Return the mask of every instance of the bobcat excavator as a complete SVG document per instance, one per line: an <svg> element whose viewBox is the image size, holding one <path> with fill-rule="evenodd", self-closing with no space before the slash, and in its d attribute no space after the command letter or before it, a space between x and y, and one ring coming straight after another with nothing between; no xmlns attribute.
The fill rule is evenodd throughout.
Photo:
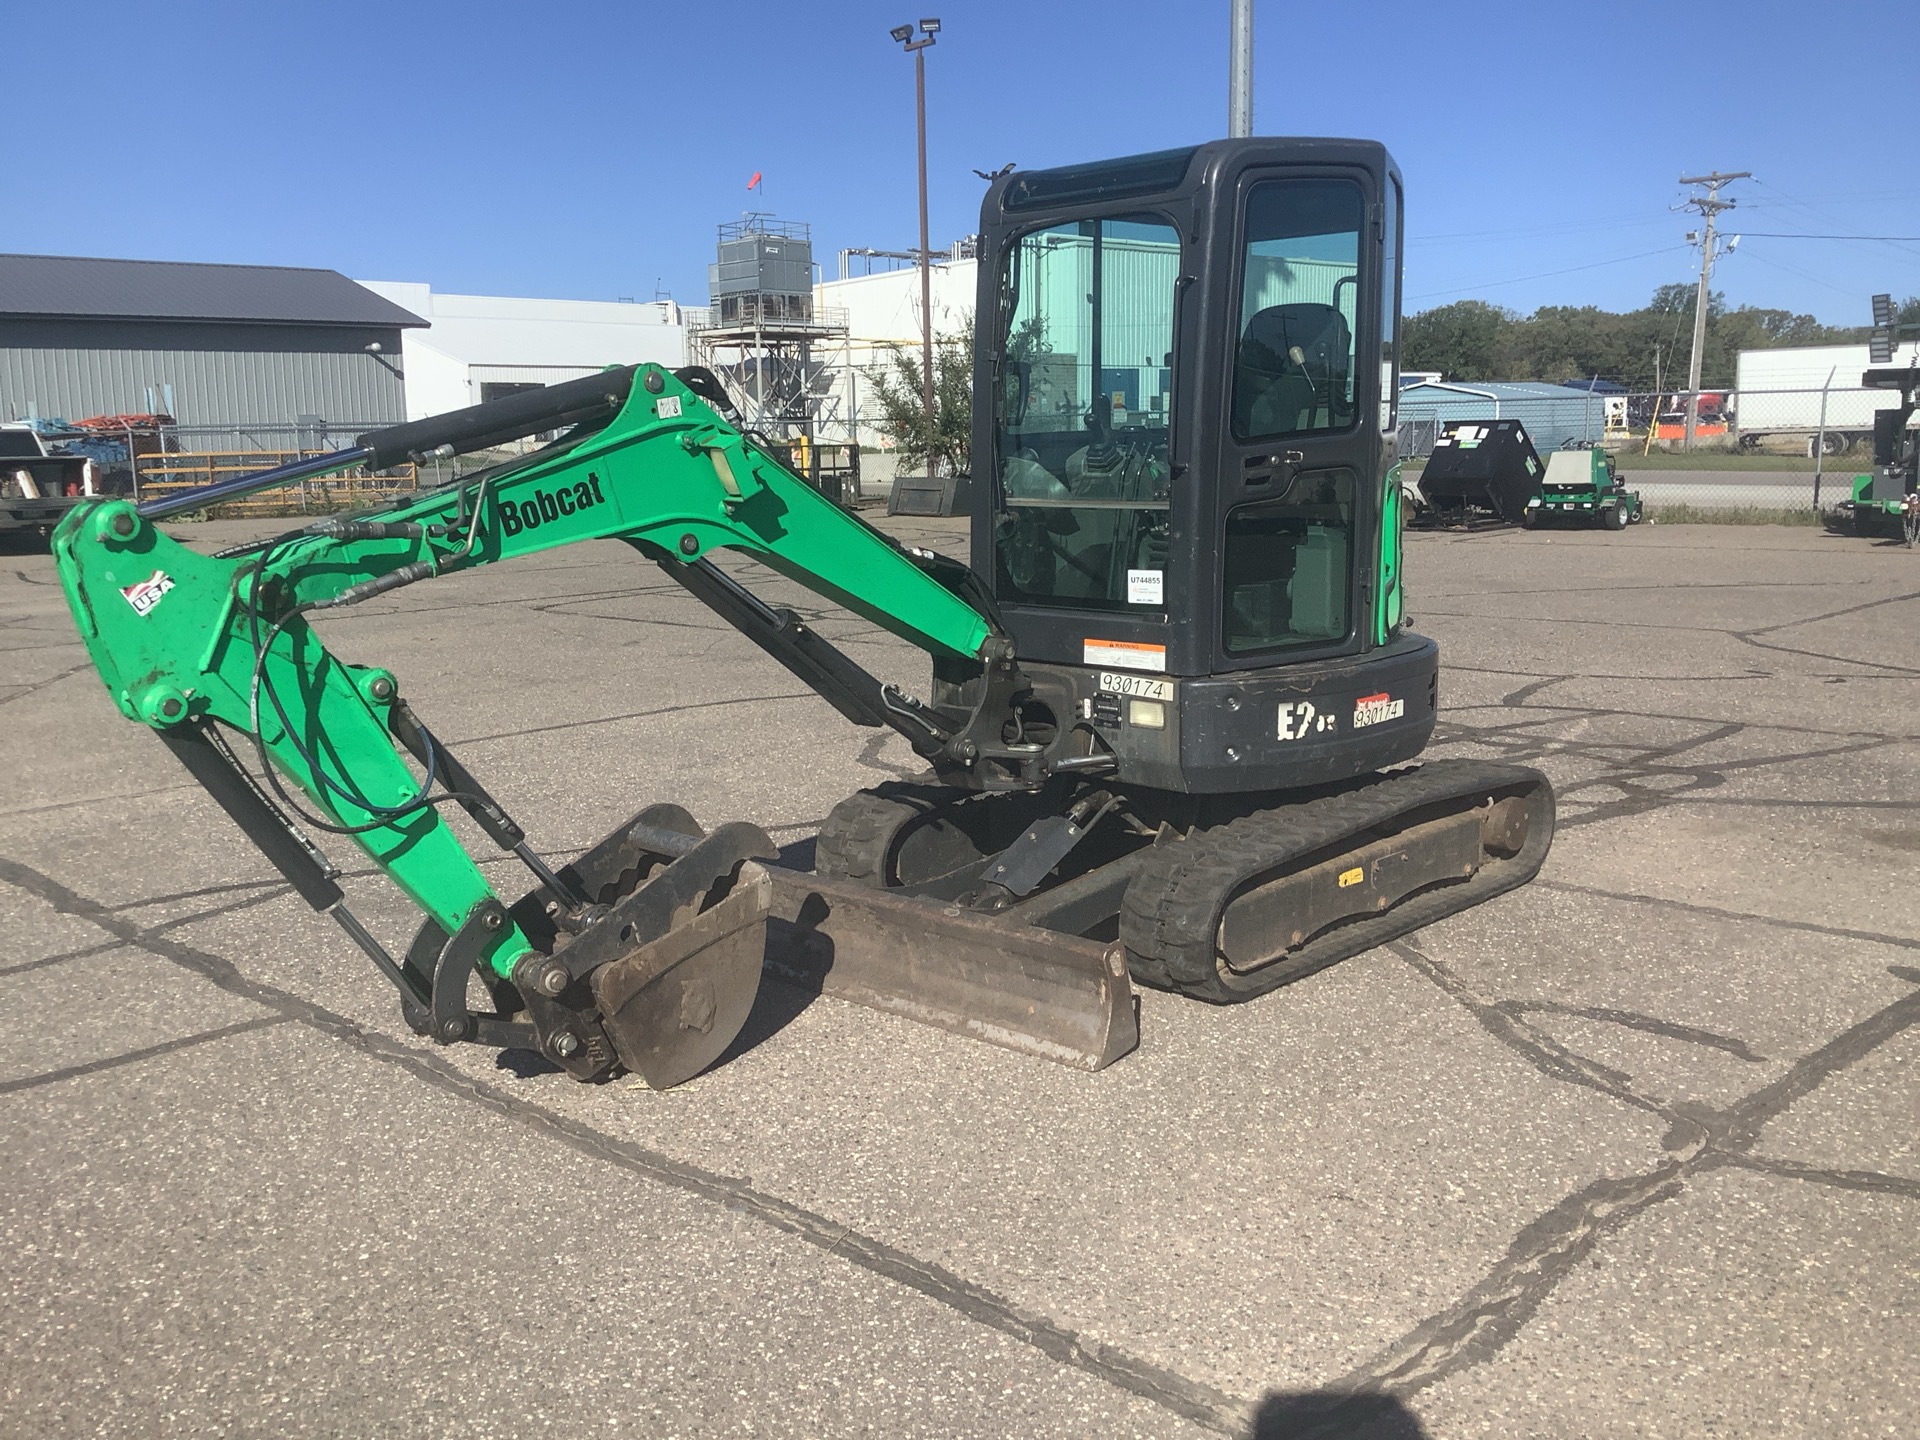
<svg viewBox="0 0 1920 1440"><path fill-rule="evenodd" d="M1250 139L998 178L984 200L978 298L971 565L893 542L777 465L705 370L633 366L361 436L354 448L147 503L105 498L76 508L54 538L65 593L89 651L122 714L153 729L309 904L330 914L398 991L407 1023L432 1041L533 1049L583 1081L631 1070L656 1087L682 1082L722 1058L743 1027L765 970L814 980L828 992L1081 1068L1098 1069L1138 1044L1132 980L1220 1003L1247 999L1523 883L1540 867L1554 831L1551 787L1532 768L1457 759L1414 765L1436 724L1438 647L1402 625L1400 488L1393 473L1402 183L1382 146L1345 140ZM737 821L706 831L678 805L653 804L566 865L549 862L380 665L337 657L320 637L332 612L402 588L593 538L623 541L814 689L852 724L894 729L927 765L925 783L883 784L842 801L818 833L813 871L788 867L763 831ZM159 528L168 517L316 474L476 452L552 431L544 447L394 503L204 557ZM794 614L751 593L734 550L931 654L931 686L921 698L879 681ZM425 914L397 957L351 911L315 836L358 846ZM532 875L518 899L497 891L455 832L451 805Z"/></svg>

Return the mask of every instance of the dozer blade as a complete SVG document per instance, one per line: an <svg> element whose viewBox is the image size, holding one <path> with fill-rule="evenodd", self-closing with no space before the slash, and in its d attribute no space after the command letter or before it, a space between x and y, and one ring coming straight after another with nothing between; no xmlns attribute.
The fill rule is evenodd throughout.
<svg viewBox="0 0 1920 1440"><path fill-rule="evenodd" d="M742 863L732 889L719 903L593 972L591 983L604 1026L621 1061L655 1089L667 1089L702 1072L725 1052L744 1026L757 995L765 950L766 921L773 895L771 879L762 865Z"/></svg>
<svg viewBox="0 0 1920 1440"><path fill-rule="evenodd" d="M1078 1069L1096 1071L1137 1048L1139 1035L1131 984L1122 947L1029 926L1011 918L966 911L956 905L877 890L849 881L773 868L774 918L768 927L767 966L777 976L839 998Z"/></svg>

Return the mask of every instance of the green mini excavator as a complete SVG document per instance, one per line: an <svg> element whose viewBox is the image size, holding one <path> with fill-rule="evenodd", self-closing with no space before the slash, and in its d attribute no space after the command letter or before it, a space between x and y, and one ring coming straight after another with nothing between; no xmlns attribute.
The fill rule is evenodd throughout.
<svg viewBox="0 0 1920 1440"><path fill-rule="evenodd" d="M984 200L978 298L970 564L899 544L833 504L775 462L708 371L631 366L365 435L351 449L144 504L109 498L79 506L54 537L59 571L81 634L121 713L153 729L308 903L332 916L398 990L408 1024L432 1041L530 1049L584 1081L632 1070L659 1087L697 1075L735 1043L767 969L882 1009L1095 1070L1137 1044L1133 980L1219 1003L1247 999L1527 881L1553 836L1553 793L1535 769L1462 759L1416 764L1437 718L1437 645L1403 627L1400 491L1394 472L1402 182L1380 145L1346 140L1250 139L998 178ZM893 728L925 763L925 780L864 789L834 809L804 870L745 822L705 830L680 806L655 803L565 865L552 862L409 702L400 676L324 645L327 615L375 596L581 540L622 540L808 684L854 725ZM554 431L544 447L389 504L206 557L171 539L159 521L313 474L463 454ZM724 551L739 552L931 654L931 685L920 698L878 681L792 612L754 595ZM321 844L356 844L424 913L411 944L395 954L352 913ZM445 818L452 805L531 873L525 895L499 894Z"/></svg>

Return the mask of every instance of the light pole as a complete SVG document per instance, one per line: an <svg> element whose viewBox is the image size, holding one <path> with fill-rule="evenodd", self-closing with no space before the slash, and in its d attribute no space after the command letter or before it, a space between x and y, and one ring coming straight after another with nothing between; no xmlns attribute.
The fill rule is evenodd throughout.
<svg viewBox="0 0 1920 1440"><path fill-rule="evenodd" d="M1253 0L1232 0L1230 14L1229 138L1244 138L1252 135L1252 92Z"/></svg>
<svg viewBox="0 0 1920 1440"><path fill-rule="evenodd" d="M930 421L934 412L934 401L927 173L924 50L934 44L941 24L939 18L922 18L919 22L920 34L916 37L913 25L895 26L889 34L915 58L918 155L921 293L923 330L923 407Z"/></svg>

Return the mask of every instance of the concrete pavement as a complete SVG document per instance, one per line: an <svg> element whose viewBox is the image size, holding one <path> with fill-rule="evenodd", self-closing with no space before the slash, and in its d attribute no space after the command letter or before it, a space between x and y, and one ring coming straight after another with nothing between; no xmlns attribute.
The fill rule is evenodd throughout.
<svg viewBox="0 0 1920 1440"><path fill-rule="evenodd" d="M1410 537L1412 616L1443 643L1441 753L1520 758L1553 774L1564 828L1537 883L1250 1005L1220 1010L1144 993L1140 1052L1089 1077L855 1008L770 988L745 1049L681 1090L592 1087L413 1038L381 981L329 923L305 910L149 735L114 714L75 639L45 555L0 556L0 696L13 764L0 807L0 916L4 921L0 1212L13 1243L0 1267L0 1434L1291 1435L1891 1435L1916 1429L1919 949L1911 873L1920 842L1920 571L1906 550L1799 529L1667 527ZM913 768L904 744L854 729L623 548L607 544L432 583L322 623L337 652L393 667L417 707L555 856L579 849L650 799L802 841L843 793ZM871 627L804 601L822 630L875 671L922 689L925 661ZM363 878L354 903L393 944L411 925L400 897ZM889 522L919 542L960 550L959 523ZM184 528L211 548L238 529Z"/></svg>

